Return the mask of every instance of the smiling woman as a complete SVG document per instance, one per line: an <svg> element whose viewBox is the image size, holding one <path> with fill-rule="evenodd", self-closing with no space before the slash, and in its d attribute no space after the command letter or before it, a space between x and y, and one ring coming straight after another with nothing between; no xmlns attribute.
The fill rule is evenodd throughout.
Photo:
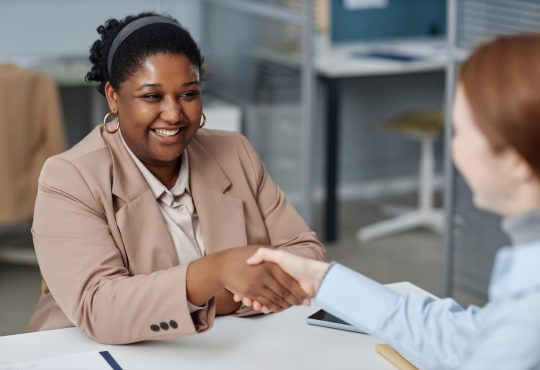
<svg viewBox="0 0 540 370"><path fill-rule="evenodd" d="M122 117L120 124L122 136L130 149L159 180L168 188L172 186L178 173L177 161L197 132L201 122L202 106L199 72L185 55L159 53L148 57L130 78L123 83L119 89L115 89L108 81L105 86L105 93L112 112Z"/></svg>
<svg viewBox="0 0 540 370"><path fill-rule="evenodd" d="M48 287L39 302L30 324L30 331L76 326L98 341L106 343L130 343L145 340L156 340L198 333L210 328L216 314L244 313L248 309L233 301L233 293L264 303L264 313L282 310L307 298L299 284L275 264L247 265L246 260L260 245L287 250L301 256L324 259L324 248L271 179L250 143L240 134L201 129L205 122L200 82L203 59L191 35L172 18L148 12L120 20L111 19L97 29L101 37L92 45L90 59L93 65L85 79L98 82L98 90L106 97L110 110L103 123L70 150L48 160L42 170L34 214L33 237L42 275Z"/></svg>

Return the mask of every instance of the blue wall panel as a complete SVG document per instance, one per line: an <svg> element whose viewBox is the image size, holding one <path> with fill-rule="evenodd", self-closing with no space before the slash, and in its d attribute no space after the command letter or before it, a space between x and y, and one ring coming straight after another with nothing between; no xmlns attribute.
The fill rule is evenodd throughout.
<svg viewBox="0 0 540 370"><path fill-rule="evenodd" d="M353 10L344 9L343 0L332 0L332 42L351 41L365 39L408 37L419 36L424 36L432 34L444 34L446 29L446 0L389 0L388 6L384 8Z"/></svg>

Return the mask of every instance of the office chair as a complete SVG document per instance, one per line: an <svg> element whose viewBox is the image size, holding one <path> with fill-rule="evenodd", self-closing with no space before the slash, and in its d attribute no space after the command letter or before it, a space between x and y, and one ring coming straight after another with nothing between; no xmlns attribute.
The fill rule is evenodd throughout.
<svg viewBox="0 0 540 370"><path fill-rule="evenodd" d="M435 208L433 204L435 171L434 160L434 145L437 138L441 135L444 125L444 118L442 112L418 111L411 111L383 125L383 129L404 134L408 137L419 141L421 146L421 152L419 164L419 174L418 205L416 209L402 213L395 217L360 228L356 235L357 240L363 242L419 227L426 227L437 232L442 232L444 223L444 215L442 209Z"/></svg>

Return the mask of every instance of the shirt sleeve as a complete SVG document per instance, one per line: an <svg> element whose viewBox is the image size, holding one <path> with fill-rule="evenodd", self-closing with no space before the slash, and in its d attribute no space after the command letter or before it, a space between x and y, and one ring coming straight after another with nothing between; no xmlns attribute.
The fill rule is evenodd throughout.
<svg viewBox="0 0 540 370"><path fill-rule="evenodd" d="M334 262L321 284L315 299L322 308L366 332L379 338L389 344L410 361L420 368L441 369L453 368L463 363L463 357L473 334L478 329L478 307L472 306L466 311L452 299L436 300L424 294L414 293L402 295L358 273Z"/></svg>
<svg viewBox="0 0 540 370"><path fill-rule="evenodd" d="M188 309L190 313L191 314L198 311L205 309L208 307L208 303L206 303L202 306L198 306L194 305L190 302L188 300L187 305L188 303Z"/></svg>
<svg viewBox="0 0 540 370"><path fill-rule="evenodd" d="M540 298L529 296L523 296L516 302L499 307L492 313L476 336L474 343L469 350L470 355L463 366L459 367L460 370L474 370L501 369L524 370L540 369L540 353L538 349L540 345L540 321L537 313L540 308Z"/></svg>

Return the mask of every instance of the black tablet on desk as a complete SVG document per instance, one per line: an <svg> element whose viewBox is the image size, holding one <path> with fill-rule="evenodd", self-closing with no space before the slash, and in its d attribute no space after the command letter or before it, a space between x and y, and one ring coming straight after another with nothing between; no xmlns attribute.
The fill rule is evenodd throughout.
<svg viewBox="0 0 540 370"><path fill-rule="evenodd" d="M363 331L344 321L336 317L321 309L311 315L307 319L307 323L313 325L343 330L361 333L365 334Z"/></svg>

